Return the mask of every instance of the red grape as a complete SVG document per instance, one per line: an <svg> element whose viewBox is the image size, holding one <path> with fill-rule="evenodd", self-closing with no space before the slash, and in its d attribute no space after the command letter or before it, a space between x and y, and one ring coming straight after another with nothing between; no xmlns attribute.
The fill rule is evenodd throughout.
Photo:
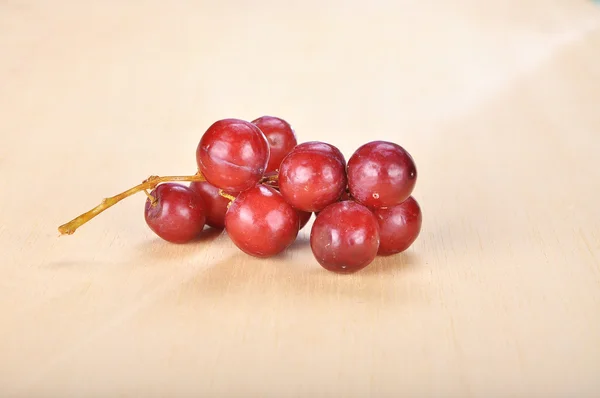
<svg viewBox="0 0 600 398"><path fill-rule="evenodd" d="M360 203L371 208L377 208L393 206L401 203L410 196L416 183L417 173L415 164L411 156L405 149L394 143L382 141L373 141L362 146L349 158L347 170L348 176L348 184L351 196Z"/></svg>
<svg viewBox="0 0 600 398"><path fill-rule="evenodd" d="M288 154L281 163L279 177L279 189L285 200L298 210L310 212L316 212L320 211L330 204L338 200L343 193L347 182L345 166L340 160L338 155L332 150L328 151L316 148L305 147L301 144Z"/></svg>
<svg viewBox="0 0 600 398"><path fill-rule="evenodd" d="M212 124L202 137L196 151L196 158L199 169L211 184L231 194L236 194L255 185L263 176L269 160L270 152L268 141L260 129L253 124L239 119L223 119Z"/></svg>
<svg viewBox="0 0 600 398"><path fill-rule="evenodd" d="M224 197L219 194L219 189L207 181L195 181L190 184L190 188L199 194L202 198L206 206L206 224L214 228L223 229L225 225L225 216L230 200Z"/></svg>
<svg viewBox="0 0 600 398"><path fill-rule="evenodd" d="M180 184L172 183L164 183L157 186L150 194L154 201L148 198L145 204L145 219L151 230L164 240L174 243L185 243L190 241L197 237L203 229L205 224L205 205L201 197L196 192L189 188Z"/></svg>
<svg viewBox="0 0 600 398"><path fill-rule="evenodd" d="M310 243L313 254L321 266L330 271L341 273L350 273L358 271L370 264L376 257L380 242L377 220L368 208L352 201L345 201L332 204L319 213L313 224L310 237Z"/></svg>
<svg viewBox="0 0 600 398"><path fill-rule="evenodd" d="M268 257L279 253L286 249L296 239L299 229L299 215L283 198L279 192L273 188L260 184L240 193L230 206L225 217L225 227L228 234L237 247L246 253L258 257Z"/></svg>
<svg viewBox="0 0 600 398"><path fill-rule="evenodd" d="M267 172L278 170L282 160L297 144L297 140L294 132L290 124L284 120L276 117L268 116L263 116L251 122L254 124L263 132L267 139L270 147L270 156L266 171Z"/></svg>
<svg viewBox="0 0 600 398"><path fill-rule="evenodd" d="M398 253L408 249L417 238L420 232L422 223L422 215L420 207L414 198L411 196L401 204L392 207L373 210L373 212L378 221L379 226L380 238L379 255L389 255Z"/></svg>
<svg viewBox="0 0 600 398"><path fill-rule="evenodd" d="M299 230L302 230L306 225L310 219L312 215L312 213L311 212L297 211L297 212L299 216Z"/></svg>

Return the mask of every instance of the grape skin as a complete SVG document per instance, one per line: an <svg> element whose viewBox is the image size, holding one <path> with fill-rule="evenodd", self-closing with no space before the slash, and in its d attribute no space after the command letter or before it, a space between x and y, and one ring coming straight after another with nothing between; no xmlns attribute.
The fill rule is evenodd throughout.
<svg viewBox="0 0 600 398"><path fill-rule="evenodd" d="M161 238L172 243L186 243L196 238L204 228L205 222L205 204L201 197L193 190L183 185L174 183L164 183L157 186L150 194L145 203L144 214L145 220L150 229Z"/></svg>
<svg viewBox="0 0 600 398"><path fill-rule="evenodd" d="M383 141L373 141L358 148L349 160L347 169L348 177L348 186L352 197L362 204L372 209L381 208L398 205L407 199L411 194L415 186L417 178L417 171L414 161L409 153L402 147L394 143Z"/></svg>
<svg viewBox="0 0 600 398"><path fill-rule="evenodd" d="M280 166L279 181L279 189L285 200L298 210L309 212L319 212L329 205L337 201L343 194L347 183L345 164L340 158L341 153L336 153L329 144L319 143L320 147L316 147L316 143L310 143L310 146L299 145L285 157Z"/></svg>
<svg viewBox="0 0 600 398"><path fill-rule="evenodd" d="M378 254L386 256L396 254L404 251L410 247L415 241L419 235L422 225L422 215L420 205L411 195L407 200L398 205L372 211L378 220L380 235L380 245Z"/></svg>
<svg viewBox="0 0 600 398"><path fill-rule="evenodd" d="M239 194L231 204L225 216L225 227L228 234L237 247L249 255L260 257L269 257L280 253L293 243L298 234L300 223L298 212L286 202L278 191L271 187L260 184Z"/></svg>
<svg viewBox="0 0 600 398"><path fill-rule="evenodd" d="M239 119L223 119L212 124L202 137L196 151L196 158L199 170L211 184L233 195L250 188L260 181L264 174L270 157L270 150L268 142L265 136L259 128L253 124Z"/></svg>
<svg viewBox="0 0 600 398"><path fill-rule="evenodd" d="M207 181L199 181L190 183L190 188L199 194L202 198L205 204L206 214L206 224L217 229L223 229L225 226L225 216L230 200L224 197L219 194L219 189Z"/></svg>
<svg viewBox="0 0 600 398"><path fill-rule="evenodd" d="M376 257L380 242L377 220L369 209L353 201L343 201L332 204L321 211L315 220L311 231L310 240L311 249L315 257L321 266L330 271L340 273L354 273L369 265Z"/></svg>
<svg viewBox="0 0 600 398"><path fill-rule="evenodd" d="M252 121L264 134L268 141L270 149L270 156L268 164L266 168L266 173L272 172L278 170L282 160L297 144L297 139L294 131L289 123L282 119L271 116L263 116Z"/></svg>

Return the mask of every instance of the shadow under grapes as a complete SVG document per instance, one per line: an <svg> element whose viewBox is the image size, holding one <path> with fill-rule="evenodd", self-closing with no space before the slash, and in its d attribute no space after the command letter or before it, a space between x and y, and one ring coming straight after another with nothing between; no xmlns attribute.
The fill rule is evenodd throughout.
<svg viewBox="0 0 600 398"><path fill-rule="evenodd" d="M166 241L158 237L146 240L137 245L136 250L142 257L150 256L154 259L159 258L171 258L174 256L180 257L197 254L199 249L211 247L214 248L217 238L225 235L222 230L205 227L198 237L189 242L180 244L174 244Z"/></svg>

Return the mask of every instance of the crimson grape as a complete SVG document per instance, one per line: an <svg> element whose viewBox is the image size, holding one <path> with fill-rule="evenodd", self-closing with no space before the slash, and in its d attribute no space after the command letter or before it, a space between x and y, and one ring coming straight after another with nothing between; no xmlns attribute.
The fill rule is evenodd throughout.
<svg viewBox="0 0 600 398"><path fill-rule="evenodd" d="M332 150L330 145L323 143L323 148L307 147L300 144L285 157L280 166L279 181L279 189L285 200L298 210L309 212L316 212L320 211L330 204L336 202L344 192L347 182L345 165L340 159L338 154Z"/></svg>
<svg viewBox="0 0 600 398"><path fill-rule="evenodd" d="M268 116L263 116L251 122L254 124L263 132L267 139L270 147L270 156L266 171L269 172L279 169L280 164L284 157L297 145L297 141L295 133L290 124L284 120L276 117Z"/></svg>
<svg viewBox="0 0 600 398"><path fill-rule="evenodd" d="M373 211L379 225L380 238L379 255L389 255L398 253L404 251L410 247L417 238L420 232L422 224L422 215L420 207L415 198L411 196L406 200L398 205L387 208L377 209Z"/></svg>
<svg viewBox="0 0 600 398"><path fill-rule="evenodd" d="M310 243L313 254L321 266L330 271L341 273L351 273L361 270L372 262L376 257L380 242L377 220L369 209L353 201L345 201L332 204L319 213L313 224L310 237Z"/></svg>
<svg viewBox="0 0 600 398"><path fill-rule="evenodd" d="M180 184L172 183L164 183L157 186L149 195L154 199L148 198L145 204L145 219L151 230L164 240L174 243L185 243L190 241L197 237L203 229L205 224L205 205L200 195L191 189Z"/></svg>
<svg viewBox="0 0 600 398"><path fill-rule="evenodd" d="M274 188L259 184L239 194L231 204L225 216L225 229L236 246L246 253L258 257L268 257L279 253L286 249L296 239L300 224L298 212L292 208Z"/></svg>
<svg viewBox="0 0 600 398"><path fill-rule="evenodd" d="M225 225L225 216L230 200L224 197L219 194L219 189L207 181L195 181L190 184L190 188L199 194L202 198L206 206L206 224L214 228L223 229Z"/></svg>
<svg viewBox="0 0 600 398"><path fill-rule="evenodd" d="M349 160L347 169L348 177L348 184L351 196L360 203L373 209L377 208L393 206L401 203L410 196L416 183L417 173L415 164L411 156L405 149L394 143L383 141L373 141L358 148Z"/></svg>
<svg viewBox="0 0 600 398"><path fill-rule="evenodd" d="M213 185L231 194L236 194L255 185L263 176L269 160L270 154L269 144L265 136L259 128L253 124L239 119L223 119L211 125L202 137L196 151L196 158L199 169L208 181Z"/></svg>

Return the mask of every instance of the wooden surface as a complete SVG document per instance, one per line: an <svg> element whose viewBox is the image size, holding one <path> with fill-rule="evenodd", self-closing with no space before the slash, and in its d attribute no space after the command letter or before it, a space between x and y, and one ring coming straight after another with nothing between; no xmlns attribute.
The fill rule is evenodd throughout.
<svg viewBox="0 0 600 398"><path fill-rule="evenodd" d="M226 0L217 2L28 1L5 0L0 2L0 390L2 397L308 397L599 397L600 387L600 7L586 1L459 1L291 2ZM202 242L181 246L167 244L154 237L143 221L143 194L128 199L69 237L58 237L56 226L152 174L185 174L195 171L195 148L202 133L215 120L226 117L251 119L265 114L282 116L293 124L301 141L321 139L339 146L348 157L357 146L373 139L390 139L408 148L417 162L420 177L414 193L425 211L422 235L406 254L378 260L364 272L350 276L331 275L318 266L307 245L308 227L287 254L261 261L240 253L225 235L214 234Z"/></svg>

